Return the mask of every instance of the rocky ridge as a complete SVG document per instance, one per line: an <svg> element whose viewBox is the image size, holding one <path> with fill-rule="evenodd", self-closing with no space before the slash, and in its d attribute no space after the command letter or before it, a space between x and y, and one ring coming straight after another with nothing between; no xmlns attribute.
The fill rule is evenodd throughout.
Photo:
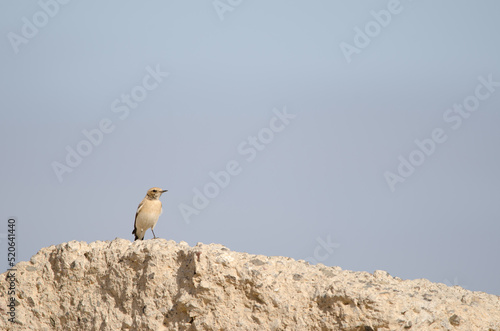
<svg viewBox="0 0 500 331"><path fill-rule="evenodd" d="M178 243L161 239L131 242L122 238L111 241L86 243L74 241L42 249L27 262L17 264L15 306L16 318L14 324L8 321L9 301L7 280L0 282L0 329L5 330L353 330L500 330L500 297L480 292L472 292L456 286L450 287L423 279L413 280L402 280L381 270L373 273L347 271L340 268L315 265L285 257L272 257L234 252L221 245L200 243L193 247L184 242Z"/></svg>

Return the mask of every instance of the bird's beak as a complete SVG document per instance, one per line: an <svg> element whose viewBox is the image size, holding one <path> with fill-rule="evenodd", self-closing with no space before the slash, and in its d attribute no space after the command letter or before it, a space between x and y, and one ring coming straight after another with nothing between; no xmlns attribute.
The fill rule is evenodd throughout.
<svg viewBox="0 0 500 331"><path fill-rule="evenodd" d="M169 190L163 190L162 193L164 193L168 191Z"/></svg>

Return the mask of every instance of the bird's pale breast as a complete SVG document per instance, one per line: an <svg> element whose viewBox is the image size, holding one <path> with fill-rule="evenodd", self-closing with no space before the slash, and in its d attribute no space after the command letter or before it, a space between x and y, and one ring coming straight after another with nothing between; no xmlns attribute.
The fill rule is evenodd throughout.
<svg viewBox="0 0 500 331"><path fill-rule="evenodd" d="M162 211L162 203L158 200L150 200L145 202L137 216L137 223L138 227L146 229L155 225Z"/></svg>

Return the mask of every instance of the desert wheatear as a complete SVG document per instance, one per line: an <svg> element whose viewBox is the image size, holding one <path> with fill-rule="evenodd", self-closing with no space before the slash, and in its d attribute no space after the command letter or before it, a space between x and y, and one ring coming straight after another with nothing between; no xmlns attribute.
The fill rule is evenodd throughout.
<svg viewBox="0 0 500 331"><path fill-rule="evenodd" d="M153 187L147 191L147 193L145 197L139 205L136 214L134 226L134 230L132 232L135 236L135 240L143 240L147 229L151 228L154 237L156 240L156 237L153 230L162 212L162 204L159 198L163 192L167 192L167 190L163 190L157 187Z"/></svg>

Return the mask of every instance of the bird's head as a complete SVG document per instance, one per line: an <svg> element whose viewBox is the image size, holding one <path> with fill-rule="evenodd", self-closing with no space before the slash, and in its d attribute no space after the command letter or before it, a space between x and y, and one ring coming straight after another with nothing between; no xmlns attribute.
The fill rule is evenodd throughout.
<svg viewBox="0 0 500 331"><path fill-rule="evenodd" d="M152 199L158 199L161 195L163 193L167 192L167 190L161 190L163 189L156 187L152 187L154 188L150 188L147 193L147 196Z"/></svg>

